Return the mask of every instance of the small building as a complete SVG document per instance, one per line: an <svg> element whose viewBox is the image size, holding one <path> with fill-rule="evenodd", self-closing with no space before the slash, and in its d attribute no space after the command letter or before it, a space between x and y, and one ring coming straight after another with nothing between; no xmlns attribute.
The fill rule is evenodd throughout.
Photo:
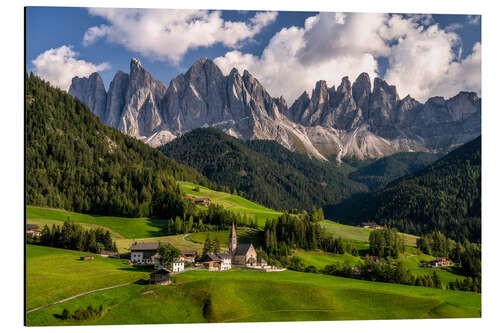
<svg viewBox="0 0 500 333"><path fill-rule="evenodd" d="M101 257L110 258L120 258L119 254L118 252L108 251L102 251L100 254Z"/></svg>
<svg viewBox="0 0 500 333"><path fill-rule="evenodd" d="M92 256L82 256L81 255L80 260L85 261L94 260L94 257Z"/></svg>
<svg viewBox="0 0 500 333"><path fill-rule="evenodd" d="M426 266L433 267L441 267L450 266L451 264L450 260L448 258L442 257L441 257L434 258L436 259L425 264Z"/></svg>
<svg viewBox="0 0 500 333"><path fill-rule="evenodd" d="M172 263L172 271L175 272L180 272L184 271L184 257L182 256L177 259L177 260Z"/></svg>
<svg viewBox="0 0 500 333"><path fill-rule="evenodd" d="M26 224L26 231L32 230L36 230L40 229L40 226L35 224Z"/></svg>
<svg viewBox="0 0 500 333"><path fill-rule="evenodd" d="M207 255L208 259L202 264L210 271L219 271L230 270L232 267L231 259L231 255L227 253L219 253L215 254L213 253Z"/></svg>
<svg viewBox="0 0 500 333"><path fill-rule="evenodd" d="M186 251L181 251L182 255L184 258L185 262L194 262L197 256L197 251L193 250L184 250Z"/></svg>
<svg viewBox="0 0 500 333"><path fill-rule="evenodd" d="M33 237L39 237L41 236L41 232L37 230L27 230L26 233L26 235Z"/></svg>
<svg viewBox="0 0 500 333"><path fill-rule="evenodd" d="M361 227L366 228L378 230L384 229L384 227L375 223L376 222L365 222L361 224Z"/></svg>
<svg viewBox="0 0 500 333"><path fill-rule="evenodd" d="M170 276L171 272L167 269L165 268L161 268L150 273L150 277L149 282L151 284L163 285L167 285L171 283Z"/></svg>
<svg viewBox="0 0 500 333"><path fill-rule="evenodd" d="M130 247L131 255L131 262L134 264L153 264L152 257L157 253L160 243L156 242L144 243L140 243L136 242ZM161 243L162 245L167 243Z"/></svg>
<svg viewBox="0 0 500 333"><path fill-rule="evenodd" d="M195 204L200 205L207 207L211 204L211 200L208 198L196 198L194 201Z"/></svg>
<svg viewBox="0 0 500 333"><path fill-rule="evenodd" d="M189 200L198 205L202 205L207 207L211 204L211 200L208 198L199 198L191 195L188 195L184 196L184 199Z"/></svg>

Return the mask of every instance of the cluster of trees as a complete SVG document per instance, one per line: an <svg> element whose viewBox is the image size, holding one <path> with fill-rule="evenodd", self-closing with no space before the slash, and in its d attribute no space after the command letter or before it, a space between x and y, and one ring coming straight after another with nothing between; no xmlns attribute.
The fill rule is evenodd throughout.
<svg viewBox="0 0 500 333"><path fill-rule="evenodd" d="M226 230L234 223L237 226L244 226L252 228L257 228L257 217L252 218L245 214L236 213L226 209L222 205L210 204L207 210L201 210L196 208L196 207L190 200L185 201L186 209L184 214L168 220L163 226L163 233L168 234L177 234L195 232Z"/></svg>
<svg viewBox="0 0 500 333"><path fill-rule="evenodd" d="M219 241L216 237L212 240L209 233L206 238L204 242L204 245L202 251L202 258L204 259L208 254L213 253L219 253L220 251L220 245Z"/></svg>
<svg viewBox="0 0 500 333"><path fill-rule="evenodd" d="M402 236L398 233L396 229L390 228L385 228L380 230L375 230L370 233L369 240L369 246L370 254L379 257L393 257L395 258L399 256L399 254L404 252L404 240Z"/></svg>
<svg viewBox="0 0 500 333"><path fill-rule="evenodd" d="M311 221L309 215L304 215L294 216L286 213L275 219L266 221L264 232L264 248L268 255L277 259L289 256L293 248L301 248L307 250L316 250L321 244L322 236L324 232L319 224Z"/></svg>
<svg viewBox="0 0 500 333"><path fill-rule="evenodd" d="M31 73L26 79L26 203L30 205L56 207L79 212L121 216L155 216L163 218L169 218L183 215L185 209L180 191L176 184L176 179L187 180L207 186L212 183L193 169L173 161L157 150L112 128L103 125L95 115L83 104L64 91L54 88Z"/></svg>
<svg viewBox="0 0 500 333"><path fill-rule="evenodd" d="M469 291L474 292L481 293L481 279L476 277L476 278L467 277L466 279L457 279L454 281L450 281L448 284L448 289L452 290L456 290Z"/></svg>
<svg viewBox="0 0 500 333"><path fill-rule="evenodd" d="M327 234L320 224L312 220L312 215L318 213L308 214L301 214L297 216L286 213L273 220L267 220L264 230L264 247L263 249L270 260L280 262L284 267L292 263L289 257L293 249L299 248L307 250L312 250L321 249L327 252L338 254L348 253L354 255L359 254L352 243L345 240L340 237L335 237L331 234Z"/></svg>
<svg viewBox="0 0 500 333"><path fill-rule="evenodd" d="M421 235L429 233L436 230L440 231L448 237L461 242L468 240L475 243L480 243L481 239L481 136L458 148L431 165L413 174L401 178L390 183L383 189L369 194L360 200L333 207L328 210L333 218L357 223L373 218L377 223L390 227L394 227L403 232Z"/></svg>
<svg viewBox="0 0 500 333"><path fill-rule="evenodd" d="M168 269L172 269L172 265L175 260L180 257L181 253L177 248L169 244L161 244L161 242L158 248L158 253L160 256L160 262L162 266L168 268Z"/></svg>
<svg viewBox="0 0 500 333"><path fill-rule="evenodd" d="M311 159L306 155L290 151L273 141L258 140L252 141L242 141L228 135L218 129L210 128L198 128L158 148L168 156L197 170L220 186L216 189L231 193L236 193L248 199L272 208L283 211L293 207L310 210L315 206L321 206L327 203L335 203L355 193L366 191L367 187L349 179L343 170L334 162L325 162Z"/></svg>
<svg viewBox="0 0 500 333"><path fill-rule="evenodd" d="M438 231L436 231L421 237L417 240L417 248L424 253L435 256L449 257L451 259L458 265L461 273L473 279L481 279L481 246L478 244L470 243L469 241L461 242L456 242Z"/></svg>
<svg viewBox="0 0 500 333"><path fill-rule="evenodd" d="M65 308L62 312L62 313L59 317L64 320L74 319L75 320L83 320L92 319L101 316L101 315L103 311L103 306L102 304L97 308L93 308L91 304L86 308L80 308L76 310L75 310L73 314L71 314L69 310Z"/></svg>
<svg viewBox="0 0 500 333"><path fill-rule="evenodd" d="M69 218L64 222L62 227L53 224L51 229L46 225L42 228L41 235L36 241L37 243L41 245L59 248L75 250L95 253L99 253L103 251L117 251L116 243L112 239L110 232L101 228L90 229L86 230L79 224L71 222Z"/></svg>
<svg viewBox="0 0 500 333"><path fill-rule="evenodd" d="M442 289L442 283L436 272L430 275L423 275L415 276L411 274L410 270L405 268L401 262L394 263L384 259L374 260L366 256L364 263L356 266L336 264L328 265L321 272L328 275L333 275L372 281L420 286L436 288Z"/></svg>

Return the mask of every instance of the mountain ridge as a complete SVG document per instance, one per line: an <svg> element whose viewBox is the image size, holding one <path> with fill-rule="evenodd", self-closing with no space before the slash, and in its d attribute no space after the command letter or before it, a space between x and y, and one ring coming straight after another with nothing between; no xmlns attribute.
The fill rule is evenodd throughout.
<svg viewBox="0 0 500 333"><path fill-rule="evenodd" d="M338 87L328 87L325 80L318 81L310 95L305 91L289 106L283 97L272 97L254 76L245 69L242 75L234 68L226 77L217 65L209 58L201 58L192 65L187 72L172 79L168 86L155 79L142 66L139 60L134 58L130 64L130 74L118 71L113 79L107 92L98 73L93 73L87 78L73 78L69 93L86 104L104 123L142 140L154 147L160 146L191 130L202 127L216 127L237 138L272 140L293 151L300 151L323 161L334 156L339 160L352 157L360 159L379 158L399 152L419 151L428 152L442 151L469 141L480 134L481 124L481 100L474 92L460 92L452 98L432 97L422 104L408 95L400 100L396 87L379 78L374 78L373 89L369 75L362 72L352 84L348 77L344 77Z"/></svg>

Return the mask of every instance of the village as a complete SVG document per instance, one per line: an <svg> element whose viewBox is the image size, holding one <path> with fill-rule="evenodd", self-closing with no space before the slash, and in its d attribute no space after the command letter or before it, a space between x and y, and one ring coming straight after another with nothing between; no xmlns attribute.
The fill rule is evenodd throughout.
<svg viewBox="0 0 500 333"><path fill-rule="evenodd" d="M229 253L207 253L203 255L193 250L188 250L180 251L181 254L170 263L165 263L158 251L162 245L168 245L167 243L155 242L135 242L130 248L130 259L129 263L135 265L153 265L153 270L150 275L149 283L154 284L166 285L171 283L170 276L190 270L207 270L212 272L225 271L230 270L234 267L243 267L265 272L282 271L287 269L269 266L266 261L258 256L253 244L238 244L236 229L233 223L229 237Z"/></svg>

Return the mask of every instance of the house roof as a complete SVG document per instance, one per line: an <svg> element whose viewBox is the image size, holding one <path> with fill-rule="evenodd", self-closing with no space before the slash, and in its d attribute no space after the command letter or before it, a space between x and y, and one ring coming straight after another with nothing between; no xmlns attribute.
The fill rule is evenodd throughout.
<svg viewBox="0 0 500 333"><path fill-rule="evenodd" d="M231 259L231 255L227 253L218 253L217 256L218 258L223 259Z"/></svg>
<svg viewBox="0 0 500 333"><path fill-rule="evenodd" d="M253 247L252 244L238 244L237 248L235 252L235 255L246 255L250 248Z"/></svg>
<svg viewBox="0 0 500 333"><path fill-rule="evenodd" d="M26 224L26 230L30 230L39 229L40 227L39 225L33 224Z"/></svg>
<svg viewBox="0 0 500 333"><path fill-rule="evenodd" d="M137 243L137 242L132 245L131 244L130 250L133 251L144 251L151 250L153 251L158 249L159 243L157 242L141 243ZM162 242L161 245L166 245L167 243Z"/></svg>
<svg viewBox="0 0 500 333"><path fill-rule="evenodd" d="M213 261L219 260L219 259L216 254L210 253L211 254L207 254L208 258Z"/></svg>
<svg viewBox="0 0 500 333"><path fill-rule="evenodd" d="M184 255L197 255L197 251L193 250L185 250L180 252Z"/></svg>

